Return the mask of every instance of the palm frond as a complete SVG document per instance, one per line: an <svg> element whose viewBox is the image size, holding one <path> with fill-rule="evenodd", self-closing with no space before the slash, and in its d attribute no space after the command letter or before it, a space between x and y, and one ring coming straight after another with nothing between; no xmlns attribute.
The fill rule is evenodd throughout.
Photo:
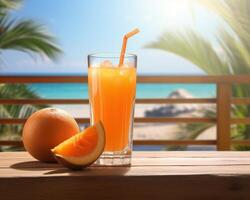
<svg viewBox="0 0 250 200"><path fill-rule="evenodd" d="M11 118L11 116L7 110L4 106L0 106L0 118Z"/></svg>
<svg viewBox="0 0 250 200"><path fill-rule="evenodd" d="M22 0L0 0L0 10L11 9L15 9L19 8L22 2Z"/></svg>
<svg viewBox="0 0 250 200"><path fill-rule="evenodd" d="M234 74L242 74L249 73L250 69L250 53L247 49L244 44L226 30L221 28L217 37L219 43L226 57L226 59L231 68L231 73Z"/></svg>
<svg viewBox="0 0 250 200"><path fill-rule="evenodd" d="M27 52L32 53L30 54L36 53L48 56L50 58L54 59L58 56L61 51L55 44L56 42L54 37L48 34L43 26L37 24L30 20L19 21L13 20L9 20L8 17L2 17L0 20L0 25L1 29L0 34L0 51L4 50L9 49Z"/></svg>
<svg viewBox="0 0 250 200"><path fill-rule="evenodd" d="M26 104L28 105L0 105L0 116L3 118L25 118L29 117L32 113L42 108L47 107L46 105L32 105ZM37 96L34 90L33 92L27 85L22 84L18 84L12 85L14 84L8 85L2 84L0 87L0 97L3 98L10 99L31 98L38 98L38 94ZM20 135L21 131L21 126L17 125L0 125L0 134L15 135Z"/></svg>
<svg viewBox="0 0 250 200"><path fill-rule="evenodd" d="M32 91L29 87L28 85L24 84L2 84L0 88L0 94L1 98L38 98L38 96L35 91Z"/></svg>
<svg viewBox="0 0 250 200"><path fill-rule="evenodd" d="M185 33L181 33L175 32L176 33L167 32L162 35L157 41L149 44L144 47L149 48L154 48L163 50L168 52L173 53L186 59L194 64L198 66L208 74L229 74L230 70L229 66L221 57L216 51L210 42L205 39L199 34L191 30L187 30Z"/></svg>
<svg viewBox="0 0 250 200"><path fill-rule="evenodd" d="M213 11L225 21L226 23L233 31L238 38L246 47L250 52L250 19L250 1L248 0L226 0L222 1L216 0L197 0L198 2Z"/></svg>
<svg viewBox="0 0 250 200"><path fill-rule="evenodd" d="M1 98L10 99L31 98L38 98L38 95L27 86L28 85L22 84L8 84L1 87L0 88L0 96ZM40 108L44 107L45 106L29 105L2 105L3 108L4 106L6 110L7 110L11 117L16 118L26 117L32 113L30 111L34 111L33 112ZM24 111L29 111L28 113L24 115Z"/></svg>

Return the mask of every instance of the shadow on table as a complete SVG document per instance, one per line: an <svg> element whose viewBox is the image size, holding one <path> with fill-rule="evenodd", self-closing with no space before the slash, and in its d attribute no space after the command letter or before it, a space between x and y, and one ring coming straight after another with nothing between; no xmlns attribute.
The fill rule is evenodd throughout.
<svg viewBox="0 0 250 200"><path fill-rule="evenodd" d="M17 169L17 170L32 171L40 171L52 169L57 169L61 166L59 164L55 163L44 163L37 161L29 161L25 162L22 162L16 163L10 166L10 168Z"/></svg>
<svg viewBox="0 0 250 200"><path fill-rule="evenodd" d="M65 168L57 169L47 172L44 173L44 175L48 175L59 174L67 173L71 175L75 175L86 174L95 176L96 175L120 175L118 176L125 175L130 169L130 167L101 167L93 166L91 167L85 168L81 170L72 170Z"/></svg>
<svg viewBox="0 0 250 200"><path fill-rule="evenodd" d="M125 175L130 169L130 167L110 167L96 166L94 165L90 167L82 169L83 170L72 170L65 168L60 165L56 163L45 163L37 161L26 161L28 162L23 162L15 163L9 167L17 170L32 171L47 171L43 173L45 174L43 175L65 174L75 175L86 174L95 176L96 175Z"/></svg>

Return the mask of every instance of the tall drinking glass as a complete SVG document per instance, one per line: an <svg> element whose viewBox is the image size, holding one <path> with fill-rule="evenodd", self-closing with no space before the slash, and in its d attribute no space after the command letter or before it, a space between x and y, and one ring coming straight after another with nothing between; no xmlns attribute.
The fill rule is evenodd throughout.
<svg viewBox="0 0 250 200"><path fill-rule="evenodd" d="M136 91L136 74L137 56L132 54L126 54L124 60L124 64L119 67L119 53L102 53L100 54L92 54L88 56L88 78L89 94L91 114L91 124L101 121L103 123L106 135L106 143L104 151L100 158L98 159L97 164L104 165L131 165L132 141L135 95Z"/></svg>

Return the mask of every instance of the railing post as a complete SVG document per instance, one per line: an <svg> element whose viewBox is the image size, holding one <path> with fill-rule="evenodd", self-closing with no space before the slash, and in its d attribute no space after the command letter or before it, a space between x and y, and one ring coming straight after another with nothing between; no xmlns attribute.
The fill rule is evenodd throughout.
<svg viewBox="0 0 250 200"><path fill-rule="evenodd" d="M231 95L232 91L231 84L229 83L217 83L217 150L222 151L230 150L231 136L231 122L230 124L231 116Z"/></svg>

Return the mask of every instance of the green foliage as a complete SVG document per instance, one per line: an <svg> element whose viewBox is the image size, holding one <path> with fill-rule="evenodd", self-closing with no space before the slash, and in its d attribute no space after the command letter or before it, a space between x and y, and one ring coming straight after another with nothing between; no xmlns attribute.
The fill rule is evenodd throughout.
<svg viewBox="0 0 250 200"><path fill-rule="evenodd" d="M1 105L0 108L0 118L27 118L31 114L39 109L46 107L44 106L36 105L32 105L26 104L28 105ZM33 91L26 85L22 84L8 85L3 84L1 85L0 86L0 97L6 99L33 98L38 98L34 91ZM0 125L0 135L7 137L7 136L16 137L14 136L19 136L21 132L21 126L17 125Z"/></svg>
<svg viewBox="0 0 250 200"><path fill-rule="evenodd" d="M226 25L219 28L216 38L216 44L213 44L199 33L191 29L186 30L183 32L166 32L156 41L149 44L145 47L160 49L177 55L183 57L197 66L209 75L236 74L250 74L250 1L248 0L200 0L196 0L196 2L204 6L212 11L222 19ZM241 125L236 127L232 128L232 137L238 139L250 139L250 128L244 125ZM238 97L245 97L250 96L250 86L238 85L233 87L233 96ZM233 116L240 117L245 117L250 115L250 106L235 106L233 109ZM188 125L184 129L194 132L192 137L195 137L204 130L204 126L198 125L195 127ZM245 149L245 147L235 147L238 149ZM219 52L217 49L223 50Z"/></svg>
<svg viewBox="0 0 250 200"><path fill-rule="evenodd" d="M11 9L15 9L19 7L21 4L22 0L0 0L0 16L4 16L2 15L6 14L7 11Z"/></svg>
<svg viewBox="0 0 250 200"><path fill-rule="evenodd" d="M7 49L22 51L29 53L36 53L43 54L50 58L56 58L60 52L60 50L54 43L56 39L45 32L44 27L30 20L21 21L11 20L6 16L0 18L0 25L1 29L0 38L0 52Z"/></svg>
<svg viewBox="0 0 250 200"><path fill-rule="evenodd" d="M13 19L10 15L9 11L12 9L17 8L21 5L22 1L20 0L0 0L0 14L1 12L0 19L0 55L3 50L14 50L23 51L32 54L36 53L36 54L48 56L46 57L54 59L61 53L61 50L57 47L55 38L48 33L43 25L37 23L32 20L19 20Z"/></svg>
<svg viewBox="0 0 250 200"><path fill-rule="evenodd" d="M25 52L29 54L37 54L42 56L46 56L52 59L56 59L61 52L61 50L57 47L55 38L46 31L45 27L37 23L32 20L18 20L14 19L10 16L10 12L12 9L16 9L21 6L22 0L0 0L0 60L2 55L1 53L6 50L15 50ZM46 106L32 105L0 105L0 118L26 118L32 113L41 108ZM0 84L0 98L9 98L13 99L18 98L39 98L34 91L31 91L29 87L23 84L18 84L12 85ZM21 126L15 125L0 125L0 136L3 137L3 136L11 138L20 137L21 130Z"/></svg>
<svg viewBox="0 0 250 200"><path fill-rule="evenodd" d="M198 66L208 74L225 74L230 73L226 63L220 57L214 49L210 42L205 39L199 34L192 30L188 30L184 33L176 32L175 33L167 32L155 42L146 45L146 48L154 48L159 49L173 53L182 57L186 59L194 64Z"/></svg>

